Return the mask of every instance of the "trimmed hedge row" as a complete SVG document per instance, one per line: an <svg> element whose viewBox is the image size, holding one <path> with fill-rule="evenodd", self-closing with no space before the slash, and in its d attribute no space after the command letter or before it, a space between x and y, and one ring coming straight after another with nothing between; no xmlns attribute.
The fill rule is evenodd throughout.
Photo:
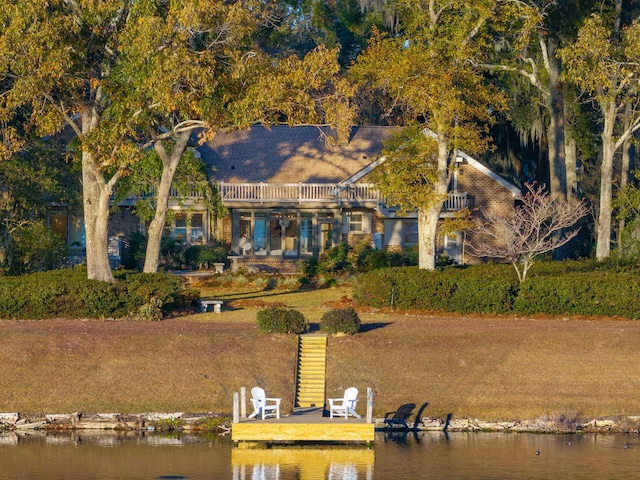
<svg viewBox="0 0 640 480"><path fill-rule="evenodd" d="M15 277L0 277L0 318L38 319L49 318L99 318L106 317L119 318L135 316L139 317L140 308L149 305L161 305L164 311L182 308L190 305L199 298L199 293L191 289L185 290L177 277L164 274L149 274L127 271L116 272L117 283L110 283L87 280L86 268L79 267L72 269L57 270Z"/></svg>
<svg viewBox="0 0 640 480"><path fill-rule="evenodd" d="M422 270L413 267L403 268L390 268L369 272L360 276L355 284L354 297L358 303L380 308L419 309L459 313L576 315L595 316L622 316L628 318L640 318L640 270L637 265L599 264L589 261L579 262L550 262L536 269L523 284L519 283L513 267L509 265L483 265L464 267L453 267L432 271Z"/></svg>

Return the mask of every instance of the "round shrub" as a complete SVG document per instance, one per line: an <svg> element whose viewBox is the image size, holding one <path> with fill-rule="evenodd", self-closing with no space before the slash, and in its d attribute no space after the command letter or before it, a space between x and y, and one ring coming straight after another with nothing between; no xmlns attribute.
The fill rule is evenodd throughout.
<svg viewBox="0 0 640 480"><path fill-rule="evenodd" d="M259 311L257 315L258 327L261 331L268 333L290 333L297 334L304 333L307 329L307 323L303 314L296 310L274 307Z"/></svg>
<svg viewBox="0 0 640 480"><path fill-rule="evenodd" d="M360 319L357 313L353 307L348 307L344 309L334 309L322 315L320 322L320 330L324 332L334 334L339 333L343 333L351 335L358 333L360 330Z"/></svg>

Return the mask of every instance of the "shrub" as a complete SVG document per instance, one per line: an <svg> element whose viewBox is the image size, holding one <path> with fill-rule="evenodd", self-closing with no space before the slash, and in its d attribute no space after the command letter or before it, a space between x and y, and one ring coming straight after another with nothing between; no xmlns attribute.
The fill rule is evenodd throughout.
<svg viewBox="0 0 640 480"><path fill-rule="evenodd" d="M348 307L344 309L334 309L322 315L320 322L320 330L324 332L333 334L342 333L353 335L360 331L360 319L357 313L353 307Z"/></svg>
<svg viewBox="0 0 640 480"><path fill-rule="evenodd" d="M274 307L258 311L257 315L258 327L261 331L268 333L290 333L297 334L304 333L307 329L307 323L303 314L298 311L284 308Z"/></svg>
<svg viewBox="0 0 640 480"><path fill-rule="evenodd" d="M146 237L142 234L138 232L132 232L127 237L124 243L124 247L123 260L122 264L125 269L134 270L142 270L146 251Z"/></svg>
<svg viewBox="0 0 640 480"><path fill-rule="evenodd" d="M194 269L209 269L213 268L214 263L225 263L229 252L222 244L218 244L211 246L190 246L184 253L184 258L187 265Z"/></svg>
<svg viewBox="0 0 640 480"><path fill-rule="evenodd" d="M336 275L351 271L351 263L348 257L348 246L344 244L340 244L331 248L321 255L318 262L317 269L317 274L326 273L330 273Z"/></svg>
<svg viewBox="0 0 640 480"><path fill-rule="evenodd" d="M606 262L600 263L589 260L585 261L553 262L537 264L537 268L524 283L519 283L514 268L505 264L462 267L449 267L431 271L418 269L413 267L380 269L360 275L355 285L354 299L363 304L379 308L384 307L467 313L493 313L604 316L618 315L628 318L640 318L640 310L637 306L637 300L640 296L640 284L637 280L640 268L637 264Z"/></svg>
<svg viewBox="0 0 640 480"><path fill-rule="evenodd" d="M150 297L149 302L139 307L138 311L131 317L132 320L145 321L160 321L163 317L162 306L163 302L155 297Z"/></svg>
<svg viewBox="0 0 640 480"><path fill-rule="evenodd" d="M63 265L67 254L67 247L65 241L57 235L48 227L40 223L29 223L18 228L13 235L13 249L11 263L9 267L9 273L16 275L44 271L59 268Z"/></svg>
<svg viewBox="0 0 640 480"><path fill-rule="evenodd" d="M185 307L194 303L200 294L194 289L184 289L179 279L173 275L159 274L147 274L129 271L116 271L117 283L111 283L87 280L86 267L79 268L58 270L15 277L7 277L0 279L0 318L40 319L45 318L102 318L106 317L119 318L158 318L158 308L167 311ZM14 293L21 292L20 296Z"/></svg>
<svg viewBox="0 0 640 480"><path fill-rule="evenodd" d="M479 269L469 268L462 269L451 267L432 271L419 269L415 267L393 268L382 269L370 272L359 277L354 290L354 297L358 302L379 308L386 307L408 309L418 309L461 312L501 313L508 311L514 300L514 296L517 291L515 273L503 265L499 274L491 276Z"/></svg>

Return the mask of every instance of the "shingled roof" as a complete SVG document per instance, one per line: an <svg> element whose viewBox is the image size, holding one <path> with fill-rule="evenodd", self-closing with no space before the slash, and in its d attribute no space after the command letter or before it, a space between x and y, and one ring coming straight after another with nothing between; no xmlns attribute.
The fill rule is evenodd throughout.
<svg viewBox="0 0 640 480"><path fill-rule="evenodd" d="M398 127L353 127L349 142L344 145L326 141L322 134L335 136L330 130L309 126L290 127L286 126L273 126L269 128L253 125L252 129L221 133L215 136L213 140L202 145L198 149L204 161L213 168L212 180L230 183L338 183L347 179L367 166L378 158L383 147L383 142Z"/></svg>

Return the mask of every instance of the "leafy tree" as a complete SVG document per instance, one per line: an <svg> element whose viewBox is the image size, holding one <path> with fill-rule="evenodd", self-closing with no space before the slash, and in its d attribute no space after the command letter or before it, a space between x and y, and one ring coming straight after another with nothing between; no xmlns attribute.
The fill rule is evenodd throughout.
<svg viewBox="0 0 640 480"><path fill-rule="evenodd" d="M406 121L419 121L432 132L422 140L417 134L419 128L409 129L400 140L394 140L385 150L390 166L385 177L377 184L384 192L393 194L395 184L407 201L403 208L417 208L419 236L419 267L435 269L436 231L440 212L446 196L456 150L461 149L475 154L487 148L485 125L493 120L492 111L502 108L504 101L502 95L486 83L482 72L472 64L471 60L480 58L486 45L483 27L495 17L495 4L491 1L472 2L456 1L441 2L434 0L428 2L405 0L396 3L403 21L399 34L394 36L374 35L369 46L354 65L352 72L362 89L374 90L393 99L394 104L402 108ZM402 168L414 155L424 162L424 167L417 168L416 163ZM416 172L415 181L407 181L404 173ZM401 201L400 197L393 197L392 202Z"/></svg>
<svg viewBox="0 0 640 480"><path fill-rule="evenodd" d="M552 196L564 198L576 196L578 190L576 172L578 140L576 112L579 107L572 94L572 90L562 76L563 66L557 51L574 41L578 25L590 12L595 2L588 0L569 0L560 2L552 0L507 0L501 3L501 15L506 20L503 27L494 31L494 48L486 67L502 78L501 85L508 91L510 99L510 120L525 142L532 141L540 144L540 149L547 157L548 164L543 171Z"/></svg>
<svg viewBox="0 0 640 480"><path fill-rule="evenodd" d="M614 198L612 205L616 214L616 218L622 223L623 227L620 232L620 251L623 256L637 256L640 252L640 238L637 237L640 230L640 190L636 184L640 179L640 172L637 170L632 173L635 181L628 183L620 188Z"/></svg>
<svg viewBox="0 0 640 480"><path fill-rule="evenodd" d="M617 32L613 25L609 26L601 15L595 14L581 26L576 42L560 52L566 66L566 76L582 89L594 102L599 109L602 117L601 143L602 147L602 161L600 169L600 194L596 230L596 258L601 261L610 255L614 163L615 155L640 127L640 99L638 85L640 78L640 19Z"/></svg>
<svg viewBox="0 0 640 480"><path fill-rule="evenodd" d="M44 258L47 250L46 243L56 244L52 258L58 258L62 247L58 246L48 229L43 224L48 209L53 205L64 205L72 211L80 209L80 182L71 157L63 151L63 145L51 140L45 142L30 138L26 147L0 163L0 264L11 273L44 269L45 264L54 265L47 260L40 266L32 262L37 257ZM40 241L32 240L41 235ZM71 164L72 172L68 172Z"/></svg>
<svg viewBox="0 0 640 480"><path fill-rule="evenodd" d="M217 129L244 126L257 121L277 120L309 122L323 118L326 123L340 126L338 130L342 136L351 120L348 98L350 92L347 84L339 81L332 90L331 81L338 71L335 50L317 49L307 58L272 59L261 53L252 39L257 27L269 19L271 2L252 0L229 2L221 0L108 0L97 2L90 0L53 0L49 2L6 0L0 15L0 77L3 93L0 115L5 118L23 106L31 107L29 121L41 135L58 133L66 126L71 128L80 141L88 278L115 282L108 260L107 237L110 198L118 182L143 155L147 147L153 147L163 162L163 173L158 187L157 209L149 231L148 256L156 258L172 179L190 137L195 129L203 128L214 134ZM155 263L152 258L145 270L152 271Z"/></svg>
<svg viewBox="0 0 640 480"><path fill-rule="evenodd" d="M506 260L514 266L520 282L525 282L529 270L538 256L551 251L569 242L578 234L579 228L568 230L581 218L587 214L588 210L585 202L552 198L543 185L536 187L527 183L527 192L514 214L483 212L485 221L477 227L477 232L492 238L492 242L483 241L477 245L471 245L473 255ZM562 235L554 235L560 231Z"/></svg>

